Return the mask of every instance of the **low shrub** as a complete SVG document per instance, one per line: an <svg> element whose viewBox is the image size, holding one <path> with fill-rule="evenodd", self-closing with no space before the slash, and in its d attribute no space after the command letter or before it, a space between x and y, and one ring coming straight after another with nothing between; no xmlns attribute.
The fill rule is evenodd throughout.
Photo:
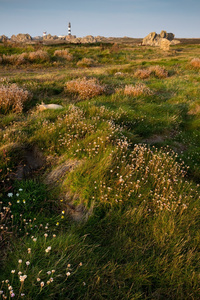
<svg viewBox="0 0 200 300"><path fill-rule="evenodd" d="M93 59L89 58L83 58L83 59L77 62L77 66L82 67L91 67L95 63Z"/></svg>
<svg viewBox="0 0 200 300"><path fill-rule="evenodd" d="M6 86L5 85L1 85L0 88L0 111L4 113L6 113L10 110L14 111L12 112L20 113L22 112L24 103L28 101L31 97L31 94L26 90L24 90L20 88L15 84L10 84Z"/></svg>
<svg viewBox="0 0 200 300"><path fill-rule="evenodd" d="M139 83L134 86L132 85L126 85L124 91L124 95L133 96L150 95L152 94L152 92L145 84Z"/></svg>
<svg viewBox="0 0 200 300"><path fill-rule="evenodd" d="M164 78L168 77L168 71L163 67L161 67L158 65L154 66L152 66L147 69L139 69L135 72L135 76L141 79L145 79L148 78L153 75L154 76L158 78Z"/></svg>
<svg viewBox="0 0 200 300"><path fill-rule="evenodd" d="M18 55L15 54L11 55L7 55L3 54L3 62L7 64L16 64Z"/></svg>
<svg viewBox="0 0 200 300"><path fill-rule="evenodd" d="M139 69L135 72L135 76L141 79L145 79L150 77L151 73L149 70L150 69Z"/></svg>
<svg viewBox="0 0 200 300"><path fill-rule="evenodd" d="M200 58L193 58L190 63L193 67L198 68L200 68Z"/></svg>
<svg viewBox="0 0 200 300"><path fill-rule="evenodd" d="M59 57L65 58L66 60L71 61L73 60L73 55L69 53L67 49L62 49L64 50L57 50L54 52L54 56Z"/></svg>
<svg viewBox="0 0 200 300"><path fill-rule="evenodd" d="M149 69L150 73L154 75L156 77L160 78L164 78L168 77L168 72L165 68L158 65L154 66L151 66Z"/></svg>
<svg viewBox="0 0 200 300"><path fill-rule="evenodd" d="M31 61L35 61L39 60L43 62L48 61L49 61L50 57L48 53L46 51L40 50L38 50L34 52L30 52L28 56L28 59Z"/></svg>
<svg viewBox="0 0 200 300"><path fill-rule="evenodd" d="M94 78L88 79L85 76L83 79L79 78L75 80L70 81L66 83L65 91L67 92L74 93L79 95L81 99L89 99L95 96L102 94L105 90L105 88L101 85L100 85L98 80Z"/></svg>
<svg viewBox="0 0 200 300"><path fill-rule="evenodd" d="M6 64L19 65L27 63L28 61L33 62L40 60L38 61L44 62L49 61L50 58L48 53L46 51L38 50L39 51L31 52L29 53L25 52L21 54L3 55L3 58L0 59L0 63L2 62Z"/></svg>

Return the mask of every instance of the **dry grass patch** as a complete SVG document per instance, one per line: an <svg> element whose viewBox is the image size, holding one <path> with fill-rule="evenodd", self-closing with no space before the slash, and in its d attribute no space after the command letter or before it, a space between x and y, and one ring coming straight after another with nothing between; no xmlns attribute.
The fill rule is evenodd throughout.
<svg viewBox="0 0 200 300"><path fill-rule="evenodd" d="M136 77L141 79L145 79L150 77L151 73L149 69L138 69L135 73L135 75Z"/></svg>
<svg viewBox="0 0 200 300"><path fill-rule="evenodd" d="M69 53L67 49L62 49L64 50L57 50L54 52L54 56L59 57L61 57L69 61L72 61L73 59L73 55Z"/></svg>
<svg viewBox="0 0 200 300"><path fill-rule="evenodd" d="M28 58L31 61L41 60L42 61L49 61L50 57L48 53L47 52L42 50L37 50L39 51L31 52L29 53Z"/></svg>
<svg viewBox="0 0 200 300"><path fill-rule="evenodd" d="M135 72L135 76L141 79L145 79L148 78L153 75L154 76L158 78L164 78L168 77L168 71L163 67L161 67L158 65L154 66L152 66L147 69L139 69Z"/></svg>
<svg viewBox="0 0 200 300"><path fill-rule="evenodd" d="M200 68L200 58L193 58L190 63L192 66L192 67L196 68Z"/></svg>
<svg viewBox="0 0 200 300"><path fill-rule="evenodd" d="M104 86L100 85L99 81L95 78L88 79L85 77L83 78L79 78L75 80L70 81L66 83L65 91L68 92L72 93L77 94L79 95L81 99L89 99L98 95L99 95L103 94L105 90Z"/></svg>
<svg viewBox="0 0 200 300"><path fill-rule="evenodd" d="M77 66L82 67L90 67L95 64L95 61L93 59L89 58L83 58L83 59L77 62Z"/></svg>
<svg viewBox="0 0 200 300"><path fill-rule="evenodd" d="M133 96L150 95L152 95L153 92L144 84L143 83L139 83L134 86L132 85L126 85L124 89L124 95Z"/></svg>
<svg viewBox="0 0 200 300"><path fill-rule="evenodd" d="M0 87L0 111L4 112L2 113L6 113L10 110L14 111L12 112L20 113L22 112L24 103L31 99L31 94L26 90L24 90L20 88L15 84L11 84L6 86L2 85Z"/></svg>

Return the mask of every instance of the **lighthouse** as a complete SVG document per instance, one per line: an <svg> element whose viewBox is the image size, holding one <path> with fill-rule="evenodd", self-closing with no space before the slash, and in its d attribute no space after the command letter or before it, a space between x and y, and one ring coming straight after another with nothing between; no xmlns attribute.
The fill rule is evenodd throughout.
<svg viewBox="0 0 200 300"><path fill-rule="evenodd" d="M71 23L69 21L68 28L68 35L71 36Z"/></svg>

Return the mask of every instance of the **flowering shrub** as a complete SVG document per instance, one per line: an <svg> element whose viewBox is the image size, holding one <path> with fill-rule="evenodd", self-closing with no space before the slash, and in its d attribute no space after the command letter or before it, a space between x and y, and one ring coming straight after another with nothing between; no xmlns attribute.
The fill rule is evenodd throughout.
<svg viewBox="0 0 200 300"><path fill-rule="evenodd" d="M157 66L152 66L147 69L140 69L135 72L135 76L141 79L145 79L150 77L152 75L159 78L164 78L168 77L168 71L163 67L158 66L160 65L155 65Z"/></svg>
<svg viewBox="0 0 200 300"><path fill-rule="evenodd" d="M190 63L193 67L198 68L200 68L200 58L193 58Z"/></svg>
<svg viewBox="0 0 200 300"><path fill-rule="evenodd" d="M67 49L62 49L64 50L57 50L54 52L54 56L65 58L66 60L71 61L73 60L73 55L69 53Z"/></svg>
<svg viewBox="0 0 200 300"><path fill-rule="evenodd" d="M77 66L84 67L91 67L95 63L93 59L89 58L83 58L82 60L78 61Z"/></svg>
<svg viewBox="0 0 200 300"><path fill-rule="evenodd" d="M150 95L152 94L152 91L144 84L139 83L134 86L130 85L126 85L124 90L124 94L126 95L133 96Z"/></svg>
<svg viewBox="0 0 200 300"><path fill-rule="evenodd" d="M30 99L31 96L29 92L20 88L15 84L11 84L6 86L2 85L0 87L0 111L7 112L10 110L11 110L18 113L22 112L23 108L23 104Z"/></svg>
<svg viewBox="0 0 200 300"><path fill-rule="evenodd" d="M70 81L66 83L65 91L67 91L71 93L74 93L79 95L81 99L88 99L101 94L105 91L104 87L99 84L98 80L94 78L88 79L84 77L84 78L81 79L79 78L75 80Z"/></svg>

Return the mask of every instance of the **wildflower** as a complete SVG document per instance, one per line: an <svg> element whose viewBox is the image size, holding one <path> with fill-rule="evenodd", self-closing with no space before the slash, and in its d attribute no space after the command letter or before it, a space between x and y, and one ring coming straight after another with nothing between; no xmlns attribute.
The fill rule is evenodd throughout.
<svg viewBox="0 0 200 300"><path fill-rule="evenodd" d="M19 193L16 193L17 198L19 195Z"/></svg>
<svg viewBox="0 0 200 300"><path fill-rule="evenodd" d="M2 292L4 291L0 290L0 295L4 293Z"/></svg>
<svg viewBox="0 0 200 300"><path fill-rule="evenodd" d="M69 275L72 273L68 272L66 274L67 276L71 276Z"/></svg>
<svg viewBox="0 0 200 300"><path fill-rule="evenodd" d="M40 282L42 280L39 278L37 278L37 282Z"/></svg>
<svg viewBox="0 0 200 300"><path fill-rule="evenodd" d="M48 234L46 233L44 235L46 239L48 236Z"/></svg>
<svg viewBox="0 0 200 300"><path fill-rule="evenodd" d="M15 272L15 270L11 270L11 273L14 274Z"/></svg>
<svg viewBox="0 0 200 300"><path fill-rule="evenodd" d="M49 248L48 246L46 250L45 248L45 252L47 253L50 252L51 248L51 246L49 246Z"/></svg>
<svg viewBox="0 0 200 300"><path fill-rule="evenodd" d="M31 248L26 249L28 250L28 254L32 253L31 252Z"/></svg>
<svg viewBox="0 0 200 300"><path fill-rule="evenodd" d="M52 273L55 273L55 270L52 270Z"/></svg>
<svg viewBox="0 0 200 300"><path fill-rule="evenodd" d="M54 239L56 236L56 234L53 234Z"/></svg>
<svg viewBox="0 0 200 300"><path fill-rule="evenodd" d="M64 216L62 214L61 219L64 219Z"/></svg>
<svg viewBox="0 0 200 300"><path fill-rule="evenodd" d="M21 293L21 297L25 296L25 294L23 293Z"/></svg>
<svg viewBox="0 0 200 300"><path fill-rule="evenodd" d="M20 278L20 282L24 282L27 277L27 275L20 275L19 280Z"/></svg>
<svg viewBox="0 0 200 300"><path fill-rule="evenodd" d="M82 262L81 263L80 261L79 266L82 266Z"/></svg>
<svg viewBox="0 0 200 300"><path fill-rule="evenodd" d="M37 238L33 238L33 241L36 242L37 240Z"/></svg>
<svg viewBox="0 0 200 300"><path fill-rule="evenodd" d="M50 283L49 279L47 282L48 286Z"/></svg>
<svg viewBox="0 0 200 300"><path fill-rule="evenodd" d="M20 203L20 200L17 200L17 203Z"/></svg>
<svg viewBox="0 0 200 300"><path fill-rule="evenodd" d="M57 227L59 224L59 222L57 222L56 225Z"/></svg>
<svg viewBox="0 0 200 300"><path fill-rule="evenodd" d="M19 188L19 191L23 191L23 189L21 188Z"/></svg>
<svg viewBox="0 0 200 300"><path fill-rule="evenodd" d="M11 296L12 297L16 296L15 295L12 291Z"/></svg>
<svg viewBox="0 0 200 300"><path fill-rule="evenodd" d="M13 197L13 193L8 193L8 197Z"/></svg>
<svg viewBox="0 0 200 300"><path fill-rule="evenodd" d="M50 275L51 273L51 271L47 271L47 274Z"/></svg>
<svg viewBox="0 0 200 300"><path fill-rule="evenodd" d="M63 214L66 212L63 210L62 213Z"/></svg>
<svg viewBox="0 0 200 300"><path fill-rule="evenodd" d="M20 265L22 263L22 259L19 259L18 262Z"/></svg>
<svg viewBox="0 0 200 300"><path fill-rule="evenodd" d="M51 276L50 281L51 282L53 282L53 278Z"/></svg>
<svg viewBox="0 0 200 300"><path fill-rule="evenodd" d="M26 261L26 265L29 266L30 264L30 262L28 261Z"/></svg>
<svg viewBox="0 0 200 300"><path fill-rule="evenodd" d="M67 267L70 268L71 266L71 264L68 264Z"/></svg>
<svg viewBox="0 0 200 300"><path fill-rule="evenodd" d="M42 288L44 286L44 282L41 282L40 285Z"/></svg>
<svg viewBox="0 0 200 300"><path fill-rule="evenodd" d="M26 203L26 201L27 200L23 199L23 203Z"/></svg>
<svg viewBox="0 0 200 300"><path fill-rule="evenodd" d="M22 273L20 270L18 273L19 277Z"/></svg>

